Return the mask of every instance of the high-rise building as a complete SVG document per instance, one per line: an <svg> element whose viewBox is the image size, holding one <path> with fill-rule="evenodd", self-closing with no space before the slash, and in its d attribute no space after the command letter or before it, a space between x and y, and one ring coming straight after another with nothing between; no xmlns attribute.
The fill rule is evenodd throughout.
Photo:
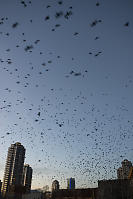
<svg viewBox="0 0 133 199"><path fill-rule="evenodd" d="M14 185L20 185L22 184L22 180L23 168L25 156L25 149L23 145L20 145L22 144L18 142L16 143L11 145L8 149L8 153L6 163L5 169L3 182L2 185L2 194L4 195L8 192L9 188L9 186Z"/></svg>
<svg viewBox="0 0 133 199"><path fill-rule="evenodd" d="M2 183L0 179L0 181L0 196L1 194Z"/></svg>
<svg viewBox="0 0 133 199"><path fill-rule="evenodd" d="M26 193L29 193L31 189L32 175L33 171L31 167L27 164L25 164L23 168L23 176L22 181L23 187L24 185L26 189Z"/></svg>
<svg viewBox="0 0 133 199"><path fill-rule="evenodd" d="M52 184L52 191L59 190L59 182L56 180L54 180Z"/></svg>
<svg viewBox="0 0 133 199"><path fill-rule="evenodd" d="M68 179L67 180L67 189L75 189L75 178L70 178Z"/></svg>
<svg viewBox="0 0 133 199"><path fill-rule="evenodd" d="M119 167L117 170L117 178L120 179L124 179L122 178L123 174L123 170L122 167Z"/></svg>
<svg viewBox="0 0 133 199"><path fill-rule="evenodd" d="M123 160L121 164L122 164L122 167L118 168L117 173L118 180L119 179L128 179L129 174L132 167L132 164L130 160L129 162L126 158L125 160Z"/></svg>
<svg viewBox="0 0 133 199"><path fill-rule="evenodd" d="M129 173L128 179L133 179L133 166L132 166Z"/></svg>

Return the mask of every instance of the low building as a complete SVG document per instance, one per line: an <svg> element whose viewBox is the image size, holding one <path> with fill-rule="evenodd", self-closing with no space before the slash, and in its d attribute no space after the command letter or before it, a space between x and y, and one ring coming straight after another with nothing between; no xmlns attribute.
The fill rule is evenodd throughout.
<svg viewBox="0 0 133 199"><path fill-rule="evenodd" d="M22 199L22 193L23 195L26 191L24 186L20 185L11 185L10 184L9 189L5 196L6 196L6 199Z"/></svg>
<svg viewBox="0 0 133 199"><path fill-rule="evenodd" d="M22 195L22 199L43 199L43 193L39 191L35 190L34 190L29 193L24 194Z"/></svg>
<svg viewBox="0 0 133 199"><path fill-rule="evenodd" d="M44 193L44 199L51 199L52 197L53 192L47 191Z"/></svg>
<svg viewBox="0 0 133 199"><path fill-rule="evenodd" d="M57 191L54 191L52 194L52 199L98 199L98 188L89 188L85 189L61 189Z"/></svg>
<svg viewBox="0 0 133 199"><path fill-rule="evenodd" d="M106 180L98 181L98 199L133 199L133 182L131 180L125 179L118 179L114 180Z"/></svg>

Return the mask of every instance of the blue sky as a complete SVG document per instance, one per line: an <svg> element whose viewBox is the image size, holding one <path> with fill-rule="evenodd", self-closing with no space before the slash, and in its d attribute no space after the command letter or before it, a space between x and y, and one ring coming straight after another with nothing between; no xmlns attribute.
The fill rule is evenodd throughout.
<svg viewBox="0 0 133 199"><path fill-rule="evenodd" d="M107 179L116 177L116 170L121 164L121 162L125 157L133 162L132 156L133 152L132 141L133 143L133 110L132 106L133 96L132 92L133 88L133 61L132 57L133 47L133 16L132 12L133 8L133 2L130 0L99 0L99 6L96 6L97 1L89 0L72 0L62 1L61 5L56 1L32 0L30 5L29 1L25 1L27 8L20 1L0 0L0 42L0 133L0 139L1 143L0 148L1 153L0 160L0 178L3 179L4 170L8 147L13 143L18 141L22 143L26 149L26 156L25 163L29 163L33 169L33 188L43 187L47 184L51 187L52 181L56 179L60 181L60 186L66 188L66 179L69 177L75 177L76 181L76 187L96 187L98 179ZM63 13L57 20L55 16L58 11ZM33 46L32 50L25 51L26 46ZM67 12L71 13L67 20L64 16ZM19 24L14 28L11 26L17 22ZM45 20L46 15L50 17L50 20ZM95 26L91 27L93 22L97 22ZM128 21L129 25L125 26ZM48 4L50 7L46 8Z"/></svg>

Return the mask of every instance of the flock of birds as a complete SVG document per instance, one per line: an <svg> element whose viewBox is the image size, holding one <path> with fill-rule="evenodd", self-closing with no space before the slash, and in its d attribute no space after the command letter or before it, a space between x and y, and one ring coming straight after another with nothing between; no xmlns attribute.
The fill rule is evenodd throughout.
<svg viewBox="0 0 133 199"><path fill-rule="evenodd" d="M36 61L33 54L33 62L29 61L27 67L17 65L15 59L15 53L12 57L12 49L10 45L5 51L8 54L0 58L0 73L9 78L6 83L7 87L2 86L1 94L0 98L1 102L0 108L1 114L0 118L6 126L0 134L1 142L2 147L10 140L10 144L18 141L27 146L26 156L33 156L34 161L30 163L34 171L33 182L38 183L38 188L47 178L48 183L57 178L62 184L66 184L66 176L71 176L76 178L76 184L80 187L87 187L96 183L98 179L111 178L116 176L116 170L120 164L118 157L122 159L127 155L129 149L126 144L129 140L133 140L133 136L131 130L133 126L133 122L129 120L123 119L123 113L128 116L128 109L124 104L117 108L119 113L115 113L115 109L110 112L111 106L107 103L99 108L92 100L99 97L92 92L89 96L79 89L76 93L72 88L64 89L61 84L60 87L43 85L43 80L46 85L47 79L51 79L54 77L48 73L51 69L53 52L51 51L47 54L48 60L43 61L45 54L42 49L38 51L42 61L39 67L35 66L34 61ZM71 21L74 13L72 4L66 9L61 10L64 3L63 1L56 1L57 6L60 6L59 11L55 8L55 12L45 16L43 20L46 26L54 16L55 26L49 30L53 32L62 25L56 21L61 18L67 21ZM34 49L39 49L39 45L42 41L38 38L28 45L26 37L26 30L21 34L22 46L20 42L15 44L15 48L23 54L20 58L20 65L22 61L21 59L25 59L33 53ZM10 19L8 16L0 17L0 38L4 37L9 37L16 33L2 31L2 26L8 26ZM82 69L78 72L74 69L70 69L69 73L64 75L66 78L87 77L88 72L88 68ZM32 9L32 1L19 1L23 9L28 9L29 5ZM89 24L90 28L93 28L104 21L100 19L96 19ZM19 29L20 22L16 21L10 26L14 31ZM101 50L94 53L90 51L89 56L94 55L95 58L104 53ZM57 63L61 61L64 65L62 56L55 53ZM132 77L129 77L126 87L132 84ZM52 7L52 3L44 6L49 11ZM110 93L101 93L101 96L105 99ZM129 27L130 23L128 21L122 24L125 27ZM94 5L100 9L101 4L100 1ZM76 38L80 33L76 31L73 34ZM35 20L29 19L29 23L33 24ZM101 39L97 35L94 39L95 41ZM70 61L74 62L76 58L72 57ZM123 151L119 147L123 145ZM2 157L4 163L6 157ZM112 169L111 161L114 165ZM3 82L6 80L1 77ZM10 87L10 81L13 82ZM91 102L89 103L90 98L92 98ZM124 121L123 125L120 121ZM112 131L114 132L112 137Z"/></svg>

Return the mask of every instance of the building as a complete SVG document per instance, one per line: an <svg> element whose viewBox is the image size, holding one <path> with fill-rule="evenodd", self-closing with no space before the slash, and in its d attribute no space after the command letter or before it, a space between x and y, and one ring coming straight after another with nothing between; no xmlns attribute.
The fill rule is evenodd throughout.
<svg viewBox="0 0 133 199"><path fill-rule="evenodd" d="M117 170L117 178L119 179L123 179L123 176L122 178L123 174L123 170L122 167L119 167Z"/></svg>
<svg viewBox="0 0 133 199"><path fill-rule="evenodd" d="M0 179L0 195L1 193L2 183Z"/></svg>
<svg viewBox="0 0 133 199"><path fill-rule="evenodd" d="M14 186L23 184L22 183L22 180L23 168L25 156L25 149L23 145L20 145L22 144L18 142L14 144L12 144L8 149L8 153L5 168L4 176L2 186L2 195L4 195L9 191L9 187L14 185Z"/></svg>
<svg viewBox="0 0 133 199"><path fill-rule="evenodd" d="M2 183L0 179L0 181L0 199L1 199L1 193Z"/></svg>
<svg viewBox="0 0 133 199"><path fill-rule="evenodd" d="M59 190L53 192L47 191L44 193L43 194L43 199L54 199L52 197L54 193L58 192Z"/></svg>
<svg viewBox="0 0 133 199"><path fill-rule="evenodd" d="M128 179L133 179L133 167L131 167L128 177Z"/></svg>
<svg viewBox="0 0 133 199"><path fill-rule="evenodd" d="M59 182L56 180L54 180L52 184L52 191L54 191L59 190Z"/></svg>
<svg viewBox="0 0 133 199"><path fill-rule="evenodd" d="M129 175L130 170L132 166L132 165L131 161L129 161L125 159L126 160L122 161L123 177L123 179L127 179Z"/></svg>
<svg viewBox="0 0 133 199"><path fill-rule="evenodd" d="M133 199L133 185L132 180L124 179L117 179L113 180L106 180L98 181L98 199Z"/></svg>
<svg viewBox="0 0 133 199"><path fill-rule="evenodd" d="M21 185L10 185L8 189L8 192L6 193L6 197L3 198L10 199L22 199L22 194L25 194L26 192L25 187Z"/></svg>
<svg viewBox="0 0 133 199"><path fill-rule="evenodd" d="M22 185L26 187L26 192L29 193L31 189L32 175L33 171L31 167L27 164L25 164L23 168L23 172Z"/></svg>
<svg viewBox="0 0 133 199"><path fill-rule="evenodd" d="M122 163L122 167L118 168L117 173L117 178L120 179L128 179L129 173L132 167L132 164L130 160L129 162L126 158L124 161L122 161L121 165Z"/></svg>
<svg viewBox="0 0 133 199"><path fill-rule="evenodd" d="M22 195L21 199L43 199L44 197L43 198L43 193L37 190L33 190L29 193L25 194Z"/></svg>
<svg viewBox="0 0 133 199"><path fill-rule="evenodd" d="M67 180L67 189L75 189L75 178L70 178L68 179Z"/></svg>
<svg viewBox="0 0 133 199"><path fill-rule="evenodd" d="M44 199L43 195L45 195L43 193L37 190L31 190L31 192L29 193L24 193L21 189L22 192L19 191L21 190L17 191L16 191L9 193L6 194L6 199ZM19 188L17 187L16 187L17 189Z"/></svg>
<svg viewBox="0 0 133 199"><path fill-rule="evenodd" d="M52 193L52 199L99 199L98 196L98 188L88 188L84 189L61 189L57 191Z"/></svg>
<svg viewBox="0 0 133 199"><path fill-rule="evenodd" d="M23 168L23 172L22 185L25 186L26 190L26 193L30 193L31 188L32 176L33 171L31 167L27 164L25 164Z"/></svg>

